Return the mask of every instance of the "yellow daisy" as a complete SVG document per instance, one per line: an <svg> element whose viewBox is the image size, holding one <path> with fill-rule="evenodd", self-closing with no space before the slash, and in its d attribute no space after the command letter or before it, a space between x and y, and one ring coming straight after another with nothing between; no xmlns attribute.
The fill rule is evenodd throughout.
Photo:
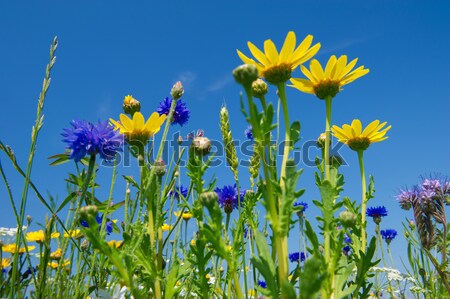
<svg viewBox="0 0 450 299"><path fill-rule="evenodd" d="M146 122L141 112L135 112L131 120L126 114L120 114L120 122L110 119L110 121L116 128L120 130L120 133L124 134L129 142L142 142L143 144L147 143L148 139L152 136L159 132L161 126L164 122L166 118L165 114L160 115L155 111Z"/></svg>
<svg viewBox="0 0 450 299"><path fill-rule="evenodd" d="M84 237L84 235L79 228L74 230L69 230L67 234L67 232L64 233L64 237L67 238L72 237L70 238L76 239L80 239Z"/></svg>
<svg viewBox="0 0 450 299"><path fill-rule="evenodd" d="M7 245L3 245L1 249L3 251L1 252L10 253L15 253L15 251L16 245L14 244L5 244ZM20 249L19 247L19 253L24 253L26 252L25 247L21 247ZM28 251L31 251L35 249L35 246L28 246Z"/></svg>
<svg viewBox="0 0 450 299"><path fill-rule="evenodd" d="M380 121L376 120L371 122L363 131L361 121L358 119L354 119L351 124L352 125L345 124L341 127L336 126L336 125L331 128L333 135L337 138L339 142L346 144L353 150L358 151L364 151L369 147L371 143L379 142L387 139L386 133L392 126L385 127L387 122L380 123Z"/></svg>
<svg viewBox="0 0 450 299"><path fill-rule="evenodd" d="M43 230L39 230L39 231L32 232L28 232L26 235L26 239L28 242L32 242L43 243L45 238L44 232ZM53 232L50 237L53 238L58 238L60 235L61 234L57 232Z"/></svg>
<svg viewBox="0 0 450 299"><path fill-rule="evenodd" d="M192 218L193 216L192 214L186 211L184 213L183 211L182 217L184 220L188 220ZM180 217L181 212L174 212L174 214L176 217Z"/></svg>
<svg viewBox="0 0 450 299"><path fill-rule="evenodd" d="M9 267L10 263L11 265L11 260L7 258L2 258L0 269L1 270L5 269L5 268Z"/></svg>
<svg viewBox="0 0 450 299"><path fill-rule="evenodd" d="M118 248L122 245L123 241L111 240L107 242L110 247L114 248Z"/></svg>
<svg viewBox="0 0 450 299"><path fill-rule="evenodd" d="M50 268L55 269L56 269L60 266L58 262L49 262L48 265ZM66 267L70 265L70 261L67 259L65 260L61 263L61 267Z"/></svg>
<svg viewBox="0 0 450 299"><path fill-rule="evenodd" d="M319 42L311 47L313 36L309 34L296 49L296 34L291 30L287 35L281 51L279 53L274 43L269 39L264 42L264 52L258 49L253 43L249 42L247 43L250 51L257 61L244 55L241 51L237 50L238 55L244 63L254 65L256 66L261 76L265 78L269 83L276 84L283 83L291 78L291 72L298 66L312 58L317 53L321 46Z"/></svg>
<svg viewBox="0 0 450 299"><path fill-rule="evenodd" d="M326 65L324 70L319 62L315 59L311 60L309 70L302 65L301 70L308 79L298 78L293 78L290 80L293 85L289 85L305 93L314 94L321 99L325 99L329 97L333 98L341 89L341 87L367 74L370 71L361 66L353 70L358 60L357 58L348 63L347 62L347 56L343 55L338 58L335 55L331 56Z"/></svg>
<svg viewBox="0 0 450 299"><path fill-rule="evenodd" d="M161 228L163 232L164 231L167 231L171 229L172 227L172 226L165 223L166 224L163 224Z"/></svg>
<svg viewBox="0 0 450 299"><path fill-rule="evenodd" d="M50 258L54 260L60 260L63 254L62 255L62 250L61 248L57 248L55 251L50 254Z"/></svg>

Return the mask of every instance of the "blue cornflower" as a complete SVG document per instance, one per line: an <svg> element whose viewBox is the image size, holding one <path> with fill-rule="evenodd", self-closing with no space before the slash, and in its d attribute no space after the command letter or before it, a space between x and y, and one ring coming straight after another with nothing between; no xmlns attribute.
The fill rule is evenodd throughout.
<svg viewBox="0 0 450 299"><path fill-rule="evenodd" d="M113 222L111 221L107 221L105 224L105 230L109 236L112 233L113 229ZM103 219L103 216L97 215L96 218L96 222L97 222L99 226L99 231L101 228L102 223ZM81 220L80 223L83 227L89 228L89 225L87 221L85 220Z"/></svg>
<svg viewBox="0 0 450 299"><path fill-rule="evenodd" d="M247 138L247 139L252 140L254 140L253 131L253 129L251 125L249 126L248 126L246 130L245 129L244 133Z"/></svg>
<svg viewBox="0 0 450 299"><path fill-rule="evenodd" d="M298 207L300 206L302 207L301 210L297 211L299 212L303 212L307 210L305 209L308 209L308 204L304 202L300 201L298 201L293 204L294 207Z"/></svg>
<svg viewBox="0 0 450 299"><path fill-rule="evenodd" d="M258 280L258 285L262 288L267 288L267 286L266 282L262 280Z"/></svg>
<svg viewBox="0 0 450 299"><path fill-rule="evenodd" d="M63 142L67 143L67 148L71 150L70 159L74 159L77 163L88 154L93 155L100 154L101 158L108 160L112 160L118 151L121 151L124 140L123 136L114 127L109 125L107 121L103 122L99 121L97 125L86 121L76 120L71 121L71 128L65 128L61 134L64 137Z"/></svg>
<svg viewBox="0 0 450 299"><path fill-rule="evenodd" d="M396 237L397 233L398 232L394 229L387 229L385 230L381 230L380 232L382 236L382 237L386 242L388 244Z"/></svg>
<svg viewBox="0 0 450 299"><path fill-rule="evenodd" d="M227 214L231 213L233 209L238 209L239 205L238 199L242 203L244 199L246 191L241 189L240 196L238 196L238 192L235 183L233 187L232 185L227 185L222 188L217 188L214 190L218 195L218 202L220 206L224 208L224 210Z"/></svg>
<svg viewBox="0 0 450 299"><path fill-rule="evenodd" d="M188 193L188 189L181 185L178 187L179 186L175 186L174 190L170 191L169 193L169 197L172 197L178 200L180 200L180 194L184 197L182 198L186 198Z"/></svg>
<svg viewBox="0 0 450 299"><path fill-rule="evenodd" d="M292 262L301 262L305 261L306 257L304 252L294 252L288 255L289 259Z"/></svg>
<svg viewBox="0 0 450 299"><path fill-rule="evenodd" d="M348 234L345 234L344 237L344 242L350 244L352 244L352 240Z"/></svg>
<svg viewBox="0 0 450 299"><path fill-rule="evenodd" d="M190 116L190 110L187 108L186 103L182 102L182 100L178 100L176 103L176 106L173 114L172 125L177 124L181 125L182 126L187 123L188 120ZM167 97L161 102L160 103L158 109L157 107L157 112L161 115L163 114L168 115L171 107L172 99L171 99Z"/></svg>
<svg viewBox="0 0 450 299"><path fill-rule="evenodd" d="M342 250L344 255L348 256L351 249L351 247L347 245L348 246L343 247L343 248Z"/></svg>
<svg viewBox="0 0 450 299"><path fill-rule="evenodd" d="M383 206L380 206L376 207L370 207L367 209L366 214L368 217L372 217L375 223L378 224L381 222L381 217L387 216L388 214L387 209Z"/></svg>

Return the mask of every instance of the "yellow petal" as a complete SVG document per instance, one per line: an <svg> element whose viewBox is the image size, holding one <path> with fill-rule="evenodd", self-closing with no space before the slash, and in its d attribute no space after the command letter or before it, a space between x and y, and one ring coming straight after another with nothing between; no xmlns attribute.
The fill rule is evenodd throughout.
<svg viewBox="0 0 450 299"><path fill-rule="evenodd" d="M292 78L291 81L294 84L292 85L288 85L295 88L303 92L307 93L314 94L314 86L312 82L308 80L299 78Z"/></svg>
<svg viewBox="0 0 450 299"><path fill-rule="evenodd" d="M300 65L300 68L302 72L310 81L314 83L318 83L318 81L316 79L306 67L302 65Z"/></svg>
<svg viewBox="0 0 450 299"><path fill-rule="evenodd" d="M345 85L352 82L358 78L363 76L367 74L369 71L369 69L364 69L364 66L362 66L360 67L349 74L341 81L341 85Z"/></svg>
<svg viewBox="0 0 450 299"><path fill-rule="evenodd" d="M115 127L117 129L119 129L120 133L124 133L126 131L122 125L116 121L110 118L109 120L111 124L112 123Z"/></svg>
<svg viewBox="0 0 450 299"><path fill-rule="evenodd" d="M358 58L353 59L346 67L345 65L345 67L342 73L341 72L341 77L343 77L347 75L354 67L356 64L358 60Z"/></svg>
<svg viewBox="0 0 450 299"><path fill-rule="evenodd" d="M375 131L380 122L379 120L376 120L372 122L363 130L362 135L362 136L366 137L370 135L373 131Z"/></svg>
<svg viewBox="0 0 450 299"><path fill-rule="evenodd" d="M140 130L144 128L144 124L145 120L142 114L143 113L137 112L133 114L133 120L134 130Z"/></svg>
<svg viewBox="0 0 450 299"><path fill-rule="evenodd" d="M292 55L292 58L291 58L293 62L300 59L300 58L304 56L305 53L311 45L313 40L313 36L311 35L307 35L297 48Z"/></svg>
<svg viewBox="0 0 450 299"><path fill-rule="evenodd" d="M318 43L312 47L308 50L301 56L297 59L295 60L291 59L294 61L291 63L295 65L302 64L312 58L319 50L322 44Z"/></svg>
<svg viewBox="0 0 450 299"><path fill-rule="evenodd" d="M335 55L332 55L328 61L327 64L325 68L325 78L331 78L331 74L334 69L335 65L336 65L337 59Z"/></svg>
<svg viewBox="0 0 450 299"><path fill-rule="evenodd" d="M310 64L310 68L311 72L315 78L319 81L320 81L324 79L324 73L322 67L319 62L315 59L313 59Z"/></svg>
<svg viewBox="0 0 450 299"><path fill-rule="evenodd" d="M253 43L249 42L247 43L250 50L250 51L255 58L264 65L268 65L270 64L267 58L263 52L256 47Z"/></svg>
<svg viewBox="0 0 450 299"><path fill-rule="evenodd" d="M333 71L333 76L331 79L337 80L342 78L341 75L347 63L347 56L345 55L341 55L343 56L340 56L335 66L334 73Z"/></svg>
<svg viewBox="0 0 450 299"><path fill-rule="evenodd" d="M249 58L243 54L243 53L238 50L237 51L238 55L245 64L255 65L257 66L261 66L260 64L253 60L254 59Z"/></svg>
<svg viewBox="0 0 450 299"><path fill-rule="evenodd" d="M294 32L292 31L290 31L287 35L284 43L282 48L280 52L280 58L279 56L280 62L285 62L289 63L290 62L289 59L293 52L295 48L296 40L296 36Z"/></svg>
<svg viewBox="0 0 450 299"><path fill-rule="evenodd" d="M265 54L268 59L270 63L274 65L278 63L279 59L278 52L274 43L269 39L264 42L264 48Z"/></svg>
<svg viewBox="0 0 450 299"><path fill-rule="evenodd" d="M120 120L123 127L126 131L132 131L134 127L133 122L129 117L124 114L120 114Z"/></svg>
<svg viewBox="0 0 450 299"><path fill-rule="evenodd" d="M357 137L361 135L362 131L362 125L360 120L358 119L354 119L352 122L351 126L354 130L355 135L353 136L356 137Z"/></svg>

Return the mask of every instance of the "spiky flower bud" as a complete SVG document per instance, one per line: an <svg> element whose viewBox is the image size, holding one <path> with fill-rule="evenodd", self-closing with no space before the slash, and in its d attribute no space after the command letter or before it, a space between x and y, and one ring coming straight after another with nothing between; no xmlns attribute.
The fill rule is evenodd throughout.
<svg viewBox="0 0 450 299"><path fill-rule="evenodd" d="M200 194L199 199L201 204L207 207L211 207L217 203L218 201L218 196L216 192L212 191L208 192L204 192Z"/></svg>
<svg viewBox="0 0 450 299"><path fill-rule="evenodd" d="M130 115L133 116L135 112L140 112L141 106L139 101L135 99L130 95L126 95L124 99L122 108L125 113Z"/></svg>
<svg viewBox="0 0 450 299"><path fill-rule="evenodd" d="M179 81L173 85L173 86L171 90L171 96L176 100L180 99L183 95L184 93L184 89L182 83Z"/></svg>
<svg viewBox="0 0 450 299"><path fill-rule="evenodd" d="M233 70L233 75L236 81L237 82L245 86L251 86L252 82L256 80L258 77L258 71L255 65L244 64L239 66Z"/></svg>
<svg viewBox="0 0 450 299"><path fill-rule="evenodd" d="M250 159L250 162L249 171L251 175L250 179L251 183L251 187L255 186L254 185L254 180L259 176L260 168L261 156L260 158L259 152L257 146L258 146L255 142L253 149L253 153Z"/></svg>
<svg viewBox="0 0 450 299"><path fill-rule="evenodd" d="M97 216L98 212L98 207L95 205L90 205L81 208L79 213L81 219L86 219L90 216L92 216L94 218Z"/></svg>
<svg viewBox="0 0 450 299"><path fill-rule="evenodd" d="M164 176L164 175L166 172L166 166L163 160L161 159L157 161L156 160L154 164L155 170L156 175L160 177Z"/></svg>
<svg viewBox="0 0 450 299"><path fill-rule="evenodd" d="M356 223L356 215L353 213L349 211L343 211L339 214L339 218L341 223L344 227L353 227Z"/></svg>
<svg viewBox="0 0 450 299"><path fill-rule="evenodd" d="M268 84L261 79L259 79L259 78L252 82L252 88L253 96L257 98L261 98L265 96L268 92Z"/></svg>
<svg viewBox="0 0 450 299"><path fill-rule="evenodd" d="M193 147L194 150L197 155L204 156L210 153L211 148L211 144L210 140L206 137L195 137L192 142L191 147Z"/></svg>

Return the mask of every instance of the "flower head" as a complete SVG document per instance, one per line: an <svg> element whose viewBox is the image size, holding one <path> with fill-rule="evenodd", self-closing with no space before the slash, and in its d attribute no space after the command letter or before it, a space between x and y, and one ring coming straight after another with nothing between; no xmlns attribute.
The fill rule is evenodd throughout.
<svg viewBox="0 0 450 299"><path fill-rule="evenodd" d="M289 254L289 260L292 262L301 262L305 261L306 257L304 252L296 252Z"/></svg>
<svg viewBox="0 0 450 299"><path fill-rule="evenodd" d="M123 243L123 241L113 240L111 240L107 242L110 247L114 248L118 249L117 248L121 247L121 246Z"/></svg>
<svg viewBox="0 0 450 299"><path fill-rule="evenodd" d="M173 113L172 125L177 124L181 125L182 126L187 123L188 120L190 116L190 111L182 100L178 100L176 103L175 109ZM162 114L163 115L168 115L171 107L172 101L173 100L167 97L161 102L160 103L158 109L157 107L157 111L161 117Z"/></svg>
<svg viewBox="0 0 450 299"><path fill-rule="evenodd" d="M382 237L386 242L388 244L396 237L397 233L398 232L394 229L388 229L384 230L381 230L380 232Z"/></svg>
<svg viewBox="0 0 450 299"><path fill-rule="evenodd" d="M168 231L173 228L172 227L172 226L165 223L161 226L162 231Z"/></svg>
<svg viewBox="0 0 450 299"><path fill-rule="evenodd" d="M161 126L166 119L166 115L160 115L156 112L152 113L152 114L146 122L141 112L135 112L131 120L126 114L120 114L120 123L110 118L110 122L114 125L116 129L119 129L120 133L125 135L125 136L129 144L138 143L140 145L148 143L149 138L159 132Z"/></svg>
<svg viewBox="0 0 450 299"><path fill-rule="evenodd" d="M123 106L122 105L123 110L126 114L130 114L132 117L135 112L139 112L141 107L140 102L131 96L132 95L128 95L124 97Z"/></svg>
<svg viewBox="0 0 450 299"><path fill-rule="evenodd" d="M418 193L417 190L412 190L407 189L403 190L400 190L400 192L396 197L396 198L399 203L401 208L405 210L407 210L411 209L412 205L417 198L418 197Z"/></svg>
<svg viewBox="0 0 450 299"><path fill-rule="evenodd" d="M5 268L9 267L10 263L11 265L11 260L8 258L2 258L0 268L0 270L4 270Z"/></svg>
<svg viewBox="0 0 450 299"><path fill-rule="evenodd" d="M251 125L249 126L248 126L246 130L245 129L244 133L247 138L247 139L252 140L254 140L253 131L253 129Z"/></svg>
<svg viewBox="0 0 450 299"><path fill-rule="evenodd" d="M363 65L352 71L358 60L357 58L348 63L347 62L347 56L343 55L338 58L334 55L330 57L324 70L319 62L315 59L311 60L309 70L302 65L301 70L308 79L296 78L291 79L292 84L291 86L305 93L314 94L320 99L333 98L342 88L340 87L352 82L358 78L363 76L369 72L369 69L364 69Z"/></svg>
<svg viewBox="0 0 450 299"><path fill-rule="evenodd" d="M258 280L258 286L260 286L262 288L267 288L267 285L265 281L263 280Z"/></svg>
<svg viewBox="0 0 450 299"><path fill-rule="evenodd" d="M218 200L220 207L224 208L224 210L227 214L231 213L233 209L237 209L239 206L239 199L241 203L242 203L244 199L246 191L245 190L241 190L240 194L238 196L238 191L235 184L234 186L230 185L227 185L222 188L217 188L214 190L217 194L218 196Z"/></svg>
<svg viewBox="0 0 450 299"><path fill-rule="evenodd" d="M335 125L331 128L333 135L338 138L339 142L346 144L353 150L358 151L364 151L373 143L383 141L389 137L385 136L387 131L392 127L390 126L384 128L387 122L380 123L379 119L371 122L363 131L361 121L358 119L354 119L350 125L346 124L343 125L342 128Z"/></svg>
<svg viewBox="0 0 450 299"><path fill-rule="evenodd" d="M77 162L86 156L86 154L93 155L99 154L103 159L108 160L113 159L118 151L121 151L121 147L123 143L123 136L118 133L115 129L106 122L100 122L96 125L86 121L73 120L71 123L71 128L64 129L61 135L64 137L63 142L67 143L67 148L71 150L70 158L75 160Z"/></svg>
<svg viewBox="0 0 450 299"><path fill-rule="evenodd" d="M32 232L28 232L26 235L26 239L28 242L32 242L43 243L45 239L44 231L43 230L39 230L39 231ZM52 234L51 232L50 238L58 238L60 235L61 234L57 232L53 232Z"/></svg>
<svg viewBox="0 0 450 299"><path fill-rule="evenodd" d="M64 233L64 237L67 238L69 238L80 239L84 237L84 235L79 228L74 230L69 230L67 234L67 232Z"/></svg>
<svg viewBox="0 0 450 299"><path fill-rule="evenodd" d="M293 204L294 207L298 207L300 210L297 212L302 212L306 211L307 208L308 210L308 204L304 202L300 201L298 201Z"/></svg>
<svg viewBox="0 0 450 299"><path fill-rule="evenodd" d="M372 217L375 223L378 224L381 222L381 218L388 215L387 209L383 206L379 206L377 207L369 207L366 212L366 214L368 217Z"/></svg>
<svg viewBox="0 0 450 299"><path fill-rule="evenodd" d="M6 244L2 246L1 250L6 253L10 253L12 254L16 252L16 245L14 244ZM26 251L25 247L22 247L18 249L19 253L25 253ZM28 251L31 251L35 249L35 246L28 246Z"/></svg>
<svg viewBox="0 0 450 299"><path fill-rule="evenodd" d="M320 48L320 42L311 47L313 36L309 34L300 44L296 49L296 34L291 30L287 35L281 51L279 53L274 43L269 39L264 42L264 52L258 49L253 43L249 42L247 43L251 53L255 57L257 61L244 55L241 51L237 50L237 52L242 61L247 64L251 64L256 66L261 76L265 78L269 83L274 84L283 83L291 78L291 72L299 65L309 60L317 53Z"/></svg>
<svg viewBox="0 0 450 299"><path fill-rule="evenodd" d="M193 217L193 214L189 213L191 212L185 211L183 213L179 212L174 212L174 214L176 217L180 217L181 216L184 220L188 221L189 220Z"/></svg>
<svg viewBox="0 0 450 299"><path fill-rule="evenodd" d="M172 197L178 200L180 200L180 195L184 198L186 198L188 194L188 189L181 185L179 186L175 186L175 188L171 191L169 193L169 197Z"/></svg>
<svg viewBox="0 0 450 299"><path fill-rule="evenodd" d="M49 261L48 266L53 269L57 269L59 266L64 267L64 268L69 266L70 265L70 261L71 260L67 259L62 262L61 261L61 266L59 263L55 262L50 262Z"/></svg>

